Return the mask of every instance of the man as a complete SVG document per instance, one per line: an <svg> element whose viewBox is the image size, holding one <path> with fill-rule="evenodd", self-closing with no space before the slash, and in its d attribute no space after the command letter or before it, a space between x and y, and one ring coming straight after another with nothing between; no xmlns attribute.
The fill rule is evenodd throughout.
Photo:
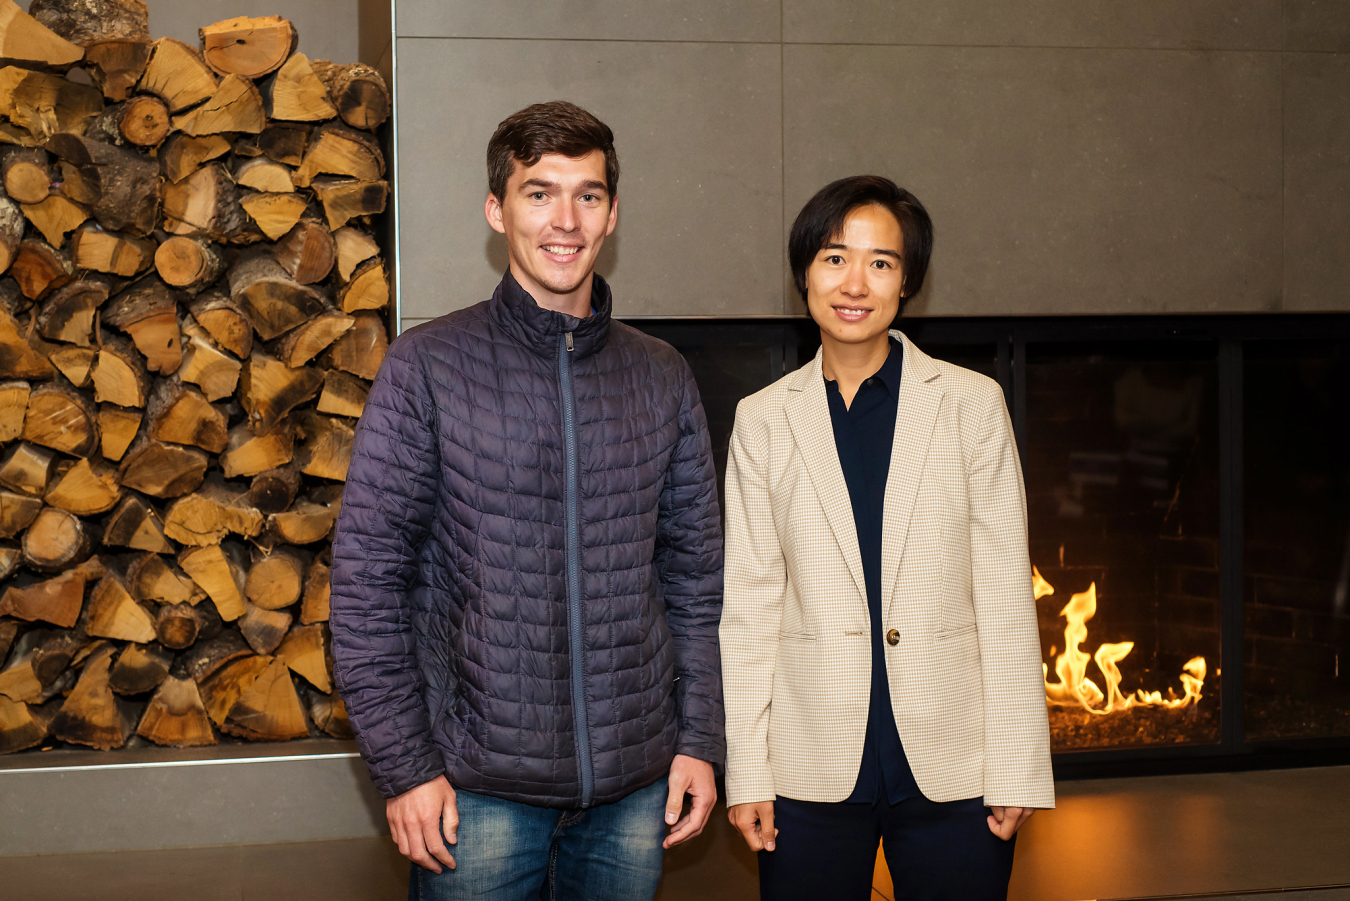
<svg viewBox="0 0 1350 901"><path fill-rule="evenodd" d="M921 901L984 901L1006 897L1016 831L1033 810L1054 804L1023 489L1014 440L1001 390L987 378L928 357L890 326L923 282L932 241L931 219L916 198L885 178L862 176L831 183L807 203L790 232L789 253L794 280L821 332L822 349L813 362L739 404L727 472L726 593L721 633L727 714L729 817L759 857L763 899L868 899L879 838L899 897Z"/></svg>
<svg viewBox="0 0 1350 901"><path fill-rule="evenodd" d="M690 368L671 347L611 319L611 290L592 268L617 219L618 162L610 128L570 102L531 105L502 122L488 145L487 222L506 237L510 267L490 300L408 330L391 345L358 427L333 549L331 624L338 685L400 850L411 859L414 898L642 900L655 894L663 850L700 833L716 796L713 767L725 755L717 631L721 592L721 538L715 478L704 414Z"/></svg>

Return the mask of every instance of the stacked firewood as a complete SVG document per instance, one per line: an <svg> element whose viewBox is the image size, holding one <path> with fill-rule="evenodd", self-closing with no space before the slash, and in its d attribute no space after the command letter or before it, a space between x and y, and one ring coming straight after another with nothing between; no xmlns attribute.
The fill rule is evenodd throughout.
<svg viewBox="0 0 1350 901"><path fill-rule="evenodd" d="M224 735L263 741L350 732L332 681L328 615L330 544L357 421L387 346L388 278L370 220L386 208L385 162L374 132L388 117L390 98L382 78L367 66L307 59L291 23L280 17L231 19L200 29L200 48L167 38L150 41L146 5L138 0L33 0L27 14L11 0L0 0L0 441L0 753L67 742L108 750L141 739L172 746L215 744Z"/></svg>

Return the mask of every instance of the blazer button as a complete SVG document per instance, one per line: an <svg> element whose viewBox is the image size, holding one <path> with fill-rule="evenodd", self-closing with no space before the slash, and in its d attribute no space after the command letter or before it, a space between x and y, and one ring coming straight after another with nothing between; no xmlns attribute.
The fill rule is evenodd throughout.
<svg viewBox="0 0 1350 901"><path fill-rule="evenodd" d="M898 630L893 628L888 631L885 637L888 644L892 646L898 645L900 638Z"/></svg>

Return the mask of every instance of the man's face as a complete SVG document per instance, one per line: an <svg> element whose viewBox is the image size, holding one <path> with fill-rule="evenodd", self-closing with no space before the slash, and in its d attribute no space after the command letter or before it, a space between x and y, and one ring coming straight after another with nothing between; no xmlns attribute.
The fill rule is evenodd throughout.
<svg viewBox="0 0 1350 901"><path fill-rule="evenodd" d="M586 285L605 237L613 232L617 221L617 200L610 197L606 184L604 153L596 149L581 158L571 158L558 154L544 154L536 164L527 167L516 161L502 198L488 196L485 211L492 229L505 234L512 267L523 287L538 301L551 307Z"/></svg>
<svg viewBox="0 0 1350 901"><path fill-rule="evenodd" d="M808 310L822 331L822 337L846 344L866 343L887 332L899 311L902 285L901 256L903 236L899 223L891 213L880 206L868 205L854 210L847 217L840 233L819 251L806 272Z"/></svg>

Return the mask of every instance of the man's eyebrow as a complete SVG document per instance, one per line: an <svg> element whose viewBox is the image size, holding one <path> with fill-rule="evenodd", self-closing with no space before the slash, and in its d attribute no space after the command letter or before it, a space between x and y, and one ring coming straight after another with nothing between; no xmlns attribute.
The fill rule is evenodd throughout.
<svg viewBox="0 0 1350 901"><path fill-rule="evenodd" d="M607 191L608 187L605 182L597 180L589 180L582 183L580 187L593 191L596 190Z"/></svg>
<svg viewBox="0 0 1350 901"><path fill-rule="evenodd" d="M882 248L871 248L870 253L892 257L898 261L902 261L901 254L893 250ZM848 250L852 249L847 245L840 243L828 243L823 246L821 250Z"/></svg>
<svg viewBox="0 0 1350 901"><path fill-rule="evenodd" d="M555 189L560 186L555 182L545 180L538 178L529 178L521 183L521 188L524 189L530 187L549 189Z"/></svg>

